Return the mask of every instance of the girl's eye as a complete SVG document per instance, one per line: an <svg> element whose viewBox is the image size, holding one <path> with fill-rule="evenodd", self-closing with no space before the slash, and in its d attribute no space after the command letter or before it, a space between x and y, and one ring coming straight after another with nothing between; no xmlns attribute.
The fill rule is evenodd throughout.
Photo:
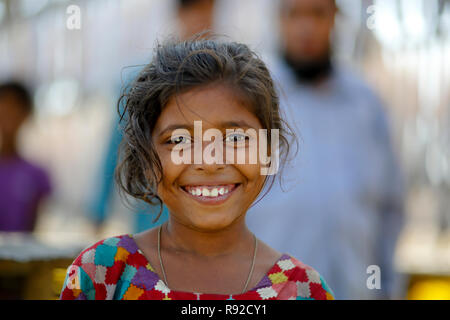
<svg viewBox="0 0 450 320"><path fill-rule="evenodd" d="M191 142L189 137L183 136L175 136L166 142L169 144L186 144Z"/></svg>
<svg viewBox="0 0 450 320"><path fill-rule="evenodd" d="M235 133L228 135L225 139L226 142L232 142L230 143L241 142L247 140L249 140L249 137L247 135L239 133Z"/></svg>

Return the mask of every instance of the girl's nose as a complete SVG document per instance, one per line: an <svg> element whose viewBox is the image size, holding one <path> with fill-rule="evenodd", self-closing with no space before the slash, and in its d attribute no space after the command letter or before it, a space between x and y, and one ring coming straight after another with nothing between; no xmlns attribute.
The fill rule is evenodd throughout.
<svg viewBox="0 0 450 320"><path fill-rule="evenodd" d="M204 162L201 164L195 164L193 165L195 170L198 170L210 173L213 173L217 171L221 170L225 168L225 164L217 164L215 163L211 164L207 164Z"/></svg>
<svg viewBox="0 0 450 320"><path fill-rule="evenodd" d="M221 169L225 168L225 162L223 146L222 142L216 143L216 145L214 141L203 141L202 148L196 151L201 151L201 163L196 163L194 160L194 168L197 170L201 170L213 172ZM200 157L199 153L196 157Z"/></svg>

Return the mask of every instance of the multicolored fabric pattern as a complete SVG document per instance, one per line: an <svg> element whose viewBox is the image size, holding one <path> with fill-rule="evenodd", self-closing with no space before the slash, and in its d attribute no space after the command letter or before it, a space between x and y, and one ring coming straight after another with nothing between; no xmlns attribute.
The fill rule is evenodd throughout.
<svg viewBox="0 0 450 320"><path fill-rule="evenodd" d="M334 299L332 292L318 272L287 254L283 254L254 288L242 294L230 295L183 292L170 290L159 277L136 244L131 235L122 235L102 240L87 248L77 257L67 271L65 282L60 295L61 300L154 300L298 300L327 300Z"/></svg>

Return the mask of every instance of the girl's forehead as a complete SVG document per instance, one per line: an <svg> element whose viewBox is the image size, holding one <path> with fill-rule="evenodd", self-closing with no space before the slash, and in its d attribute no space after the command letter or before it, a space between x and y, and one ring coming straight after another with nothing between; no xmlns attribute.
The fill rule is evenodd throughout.
<svg viewBox="0 0 450 320"><path fill-rule="evenodd" d="M221 85L214 85L216 86L199 87L175 96L171 97L161 113L155 127L155 133L175 124L182 124L186 126L192 126L195 121L202 121L203 127L215 127L221 129L225 127L236 127L236 125L244 125L248 127L260 128L261 126L258 117L251 111L252 107L231 88Z"/></svg>

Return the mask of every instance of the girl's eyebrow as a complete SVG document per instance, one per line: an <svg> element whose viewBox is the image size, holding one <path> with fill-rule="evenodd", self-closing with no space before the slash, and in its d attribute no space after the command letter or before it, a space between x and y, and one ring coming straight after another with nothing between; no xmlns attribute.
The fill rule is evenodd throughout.
<svg viewBox="0 0 450 320"><path fill-rule="evenodd" d="M222 128L248 128L253 127L246 122L242 120L240 121L230 121L222 122L221 124Z"/></svg>
<svg viewBox="0 0 450 320"><path fill-rule="evenodd" d="M181 129L185 129L189 131L191 131L193 130L193 126L192 125L180 124L173 124L168 126L157 135L160 136L164 135L168 132L173 132L174 130Z"/></svg>
<svg viewBox="0 0 450 320"><path fill-rule="evenodd" d="M229 121L221 122L219 127L217 128L249 128L253 127L246 122L242 120L240 121ZM193 131L194 128L193 125L181 124L173 124L168 126L157 135L160 136L164 135L168 132L173 132L174 130L181 129L185 129L189 131Z"/></svg>

